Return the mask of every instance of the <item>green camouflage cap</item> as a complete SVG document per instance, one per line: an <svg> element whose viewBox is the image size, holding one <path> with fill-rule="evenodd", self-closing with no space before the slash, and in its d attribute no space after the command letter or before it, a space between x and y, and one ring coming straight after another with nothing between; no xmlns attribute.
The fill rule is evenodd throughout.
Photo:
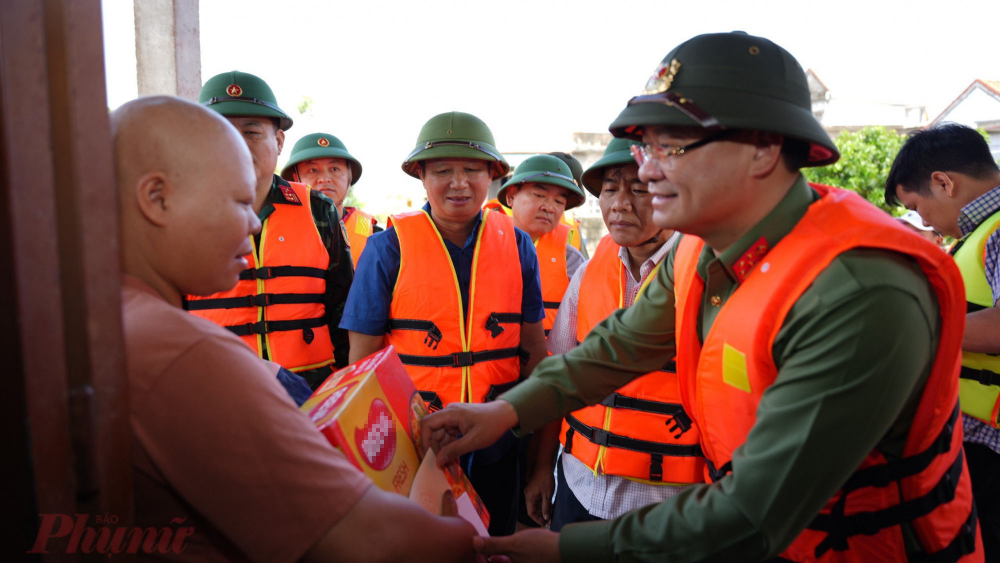
<svg viewBox="0 0 1000 563"><path fill-rule="evenodd" d="M345 159L351 168L352 176L351 186L358 181L362 173L362 167L359 161L350 154L341 140L335 136L324 133L314 133L299 139L292 148L289 159L281 173L282 177L287 180L293 180L296 164L310 160L324 158L338 158Z"/></svg>
<svg viewBox="0 0 1000 563"><path fill-rule="evenodd" d="M590 193L599 198L602 189L604 169L610 166L621 166L636 162L631 152L631 147L641 145L639 141L623 138L613 138L605 150L601 158L582 173L582 182L584 186Z"/></svg>
<svg viewBox="0 0 1000 563"><path fill-rule="evenodd" d="M485 123L473 115L456 111L440 114L427 121L419 133L416 146L402 165L403 171L414 177L418 177L417 170L421 161L433 159L454 158L468 158L488 161L492 163L492 179L503 177L509 170L509 165L496 147L492 133Z"/></svg>
<svg viewBox="0 0 1000 563"><path fill-rule="evenodd" d="M292 119L279 107L272 91L265 81L252 74L236 71L232 71L219 74L209 79L203 86L199 94L198 102L209 107L224 116L231 117L265 116L278 119L280 129L287 130L292 126Z"/></svg>
<svg viewBox="0 0 1000 563"><path fill-rule="evenodd" d="M547 184L561 187L566 189L568 198L566 210L572 209L583 204L585 200L585 194L575 181L570 168L565 162L557 157L549 155L537 155L527 159L518 166L512 177L503 184L497 196L500 203L505 207L509 207L506 200L506 192L509 187L529 183Z"/></svg>
<svg viewBox="0 0 1000 563"><path fill-rule="evenodd" d="M641 94L633 98L610 126L610 131L617 137L641 138L643 126L697 126L712 130L743 129L777 133L807 142L810 146L807 166L823 166L834 162L840 157L837 148L812 113L811 99L804 71L791 54L769 40L742 32L699 35L679 45L667 54L648 81Z"/></svg>

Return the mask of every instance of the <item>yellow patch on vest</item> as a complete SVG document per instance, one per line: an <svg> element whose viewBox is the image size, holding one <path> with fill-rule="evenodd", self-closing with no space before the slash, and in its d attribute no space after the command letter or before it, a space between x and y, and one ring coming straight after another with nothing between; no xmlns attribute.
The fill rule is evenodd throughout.
<svg viewBox="0 0 1000 563"><path fill-rule="evenodd" d="M730 344L725 343L723 353L723 381L727 384L741 390L749 393L751 391L746 364L746 359L745 355Z"/></svg>

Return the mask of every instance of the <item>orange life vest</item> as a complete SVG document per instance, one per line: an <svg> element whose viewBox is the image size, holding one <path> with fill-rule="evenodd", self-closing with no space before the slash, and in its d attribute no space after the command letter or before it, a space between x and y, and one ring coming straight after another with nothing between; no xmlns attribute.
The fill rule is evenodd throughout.
<svg viewBox="0 0 1000 563"><path fill-rule="evenodd" d="M377 220L371 215L353 207L345 207L345 212L346 216L343 221L351 251L353 264L356 270L358 261L367 243L367 239L373 232L373 228L377 224Z"/></svg>
<svg viewBox="0 0 1000 563"><path fill-rule="evenodd" d="M298 183L289 183L289 187L281 185L285 201L276 203L274 211L263 221L259 246L245 258L252 267L240 273L240 280L232 290L207 296L187 296L185 307L194 314L209 319L239 335L261 357L266 346L269 359L294 372L314 369L333 363L333 351L323 301L326 288L325 276L329 263L329 254L314 223L308 186Z"/></svg>
<svg viewBox="0 0 1000 563"><path fill-rule="evenodd" d="M552 328L561 301L570 282L567 272L566 249L570 228L560 222L553 230L539 238L535 243L535 247L538 259L545 316L543 324L546 337Z"/></svg>
<svg viewBox="0 0 1000 563"><path fill-rule="evenodd" d="M427 213L421 210L393 216L393 224L400 243L400 267L390 307L389 331L385 342L394 346L414 383L432 409L441 408L453 402L486 402L517 383L520 372L520 350L522 279L520 262L512 219L503 214L484 210L477 236L468 298L470 313L464 311L457 275L443 239Z"/></svg>
<svg viewBox="0 0 1000 563"><path fill-rule="evenodd" d="M872 451L843 486L781 556L796 561L902 561L907 559L901 523L909 523L923 548L936 561L983 561L968 472L962 452L962 428L958 407L958 381L965 308L961 277L950 258L933 245L915 236L852 192L813 184L823 198L813 204L789 234L750 267L743 282L721 308L702 346L697 328L704 285L695 268L704 242L690 235L682 239L675 262L678 369L684 406L698 425L711 479L716 480L732 469L730 458L752 429L762 392L775 381L778 372L772 353L773 343L789 310L823 270L841 253L860 247L890 250L913 257L932 284L941 309L941 334L936 357L908 435L901 460L889 462L879 451Z"/></svg>
<svg viewBox="0 0 1000 563"><path fill-rule="evenodd" d="M663 370L652 372L636 379L611 394L600 403L573 412L563 420L560 437L564 450L584 463L594 471L657 484L686 484L702 482L705 465L699 444L699 432L681 406L677 376L671 360ZM623 308L627 274L619 256L619 247L608 234L600 242L584 273L581 282L577 314L577 340L582 341L594 326L618 309Z"/></svg>

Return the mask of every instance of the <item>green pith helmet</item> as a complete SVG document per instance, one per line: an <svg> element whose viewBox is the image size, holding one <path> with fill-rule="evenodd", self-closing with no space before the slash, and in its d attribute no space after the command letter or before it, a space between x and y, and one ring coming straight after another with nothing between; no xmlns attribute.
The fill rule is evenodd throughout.
<svg viewBox="0 0 1000 563"><path fill-rule="evenodd" d="M279 107L272 91L265 81L252 74L236 71L220 73L206 81L199 94L198 102L209 107L224 116L238 117L253 116L264 116L278 119L280 129L287 130L292 126L292 119Z"/></svg>
<svg viewBox="0 0 1000 563"><path fill-rule="evenodd" d="M324 133L314 133L304 137L295 143L290 154L289 159L281 173L282 177L287 180L293 180L293 174L296 170L296 165L305 161L322 158L341 158L346 160L351 168L352 176L351 185L355 185L362 173L362 167L359 161L348 152L343 142L337 137Z"/></svg>
<svg viewBox="0 0 1000 563"><path fill-rule="evenodd" d="M581 182L583 170L582 163L570 154L563 152L552 152L548 155L554 156L558 158L568 165L572 173L572 175L577 184L582 186Z"/></svg>
<svg viewBox="0 0 1000 563"><path fill-rule="evenodd" d="M631 139L621 138L613 138L606 148L601 158L585 171L582 175L582 182L585 188L596 197L600 197L603 183L604 169L610 166L620 166L636 162L631 152L631 147L642 143Z"/></svg>
<svg viewBox="0 0 1000 563"><path fill-rule="evenodd" d="M503 185L498 193L497 198L503 206L509 207L506 198L507 189L512 186L518 186L527 183L549 184L567 189L567 201L566 210L578 207L585 202L585 194L575 182L569 166L559 158L549 155L537 155L527 159L517 167L512 177Z"/></svg>
<svg viewBox="0 0 1000 563"><path fill-rule="evenodd" d="M495 142L491 131L483 121L470 114L459 112L448 112L433 117L426 122L419 133L416 146L402 165L403 171L414 177L419 177L417 173L418 163L425 160L447 158L468 158L488 161L492 163L492 179L504 176L509 170L509 165L495 146Z"/></svg>
<svg viewBox="0 0 1000 563"><path fill-rule="evenodd" d="M804 71L789 52L767 39L740 32L699 35L681 44L668 53L648 81L642 93L632 99L610 126L610 131L617 137L641 138L643 126L699 126L710 130L745 129L778 133L810 143L807 166L823 166L834 162L840 157L837 148L812 113L810 94Z"/></svg>

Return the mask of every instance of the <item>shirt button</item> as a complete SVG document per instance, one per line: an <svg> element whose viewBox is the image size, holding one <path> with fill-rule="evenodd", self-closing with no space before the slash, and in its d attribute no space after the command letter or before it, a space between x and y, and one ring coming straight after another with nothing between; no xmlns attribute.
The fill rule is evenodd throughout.
<svg viewBox="0 0 1000 563"><path fill-rule="evenodd" d="M710 297L710 301L711 305L716 307L720 306L722 302L721 298L717 295Z"/></svg>

